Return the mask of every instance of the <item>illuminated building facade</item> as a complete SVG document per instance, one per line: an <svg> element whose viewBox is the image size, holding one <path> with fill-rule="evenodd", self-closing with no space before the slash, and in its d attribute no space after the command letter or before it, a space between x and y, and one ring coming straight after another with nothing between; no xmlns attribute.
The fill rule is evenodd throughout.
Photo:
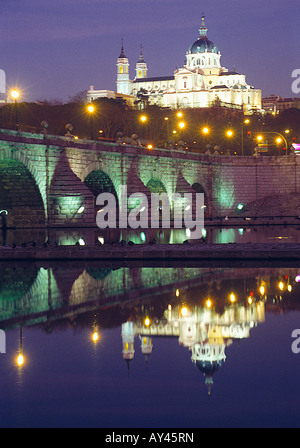
<svg viewBox="0 0 300 448"><path fill-rule="evenodd" d="M247 84L245 75L239 74L235 70L231 71L221 66L221 53L212 41L208 40L204 16L202 16L202 22L197 40L193 42L186 53L186 63L183 68L176 69L173 75L161 77L148 77L148 68L143 56L142 47L135 69L135 79L130 81L129 68L129 61L124 52L123 41L120 55L117 61L117 94L130 95L142 105L146 102L150 104L156 104L162 107L183 108L209 107L219 104L229 107L243 108L247 112L261 109L261 91ZM100 91L90 90L87 95L88 100L95 99Z"/></svg>

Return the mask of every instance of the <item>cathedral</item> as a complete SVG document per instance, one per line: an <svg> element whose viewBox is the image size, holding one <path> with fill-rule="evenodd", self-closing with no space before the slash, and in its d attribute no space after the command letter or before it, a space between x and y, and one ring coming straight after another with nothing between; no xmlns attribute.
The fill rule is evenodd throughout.
<svg viewBox="0 0 300 448"><path fill-rule="evenodd" d="M261 110L261 91L246 83L246 76L238 73L234 70L230 71L221 65L221 53L213 42L208 39L204 15L202 21L197 40L190 46L186 53L186 63L182 68L176 69L173 75L161 77L148 77L148 69L141 47L140 54L135 69L135 78L131 81L129 71L129 61L125 54L123 42L120 55L117 61L117 75L116 92L105 90L95 90L92 85L87 93L88 102L100 97L116 98L122 97L129 103L156 104L162 107L175 108L197 108L210 107L218 104L229 107L243 108L245 113Z"/></svg>

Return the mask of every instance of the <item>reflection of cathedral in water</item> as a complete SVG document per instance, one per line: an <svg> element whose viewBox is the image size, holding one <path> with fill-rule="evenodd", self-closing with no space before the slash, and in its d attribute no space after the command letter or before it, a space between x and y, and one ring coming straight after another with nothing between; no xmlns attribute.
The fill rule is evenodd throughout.
<svg viewBox="0 0 300 448"><path fill-rule="evenodd" d="M213 380L213 375L222 365L226 360L225 349L234 341L250 337L250 329L265 321L265 305L262 300L248 305L233 304L225 308L223 314L219 314L210 306L203 307L197 306L190 308L183 306L169 307L165 312L164 319L147 325L143 322L136 323L129 321L122 325L123 357L129 366L130 361L134 358L134 338L139 335L141 343L141 351L145 356L147 364L153 347L152 342L153 337L160 336L171 336L178 337L179 344L191 350L191 360L204 375L209 395Z"/></svg>

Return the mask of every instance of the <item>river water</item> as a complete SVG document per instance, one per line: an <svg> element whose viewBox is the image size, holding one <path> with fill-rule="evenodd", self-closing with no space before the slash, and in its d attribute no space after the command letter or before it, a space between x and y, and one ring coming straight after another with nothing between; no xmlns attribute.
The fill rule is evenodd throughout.
<svg viewBox="0 0 300 448"><path fill-rule="evenodd" d="M45 266L27 263L0 265L0 358L1 392L0 427L11 427L186 428L221 427L299 427L300 391L298 383L300 364L296 329L300 328L300 266L275 265L238 267L229 263L226 268L215 264L208 267L133 267L87 264L56 264ZM271 228L267 229L215 229L207 235L215 242L263 241L298 241L298 228ZM89 238L87 233L71 231L66 238ZM136 242L142 236L135 234Z"/></svg>

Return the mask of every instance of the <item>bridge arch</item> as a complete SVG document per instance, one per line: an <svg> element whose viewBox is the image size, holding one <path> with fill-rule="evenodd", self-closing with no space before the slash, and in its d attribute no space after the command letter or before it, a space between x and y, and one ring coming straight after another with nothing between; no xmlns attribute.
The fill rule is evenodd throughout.
<svg viewBox="0 0 300 448"><path fill-rule="evenodd" d="M115 197L117 209L119 202L118 194L114 186L113 182L109 176L106 172L100 169L96 169L91 171L84 180L84 183L94 196L94 207L95 213L98 213L101 207L98 205L96 205L96 200L99 194L104 193L111 193Z"/></svg>
<svg viewBox="0 0 300 448"><path fill-rule="evenodd" d="M42 182L35 171L32 172L24 162L26 159L22 161L17 160L17 157L13 158L3 158L3 155L0 160L0 210L4 209L8 211L7 218L7 227L36 227L45 225L46 219L46 195L42 196L40 188ZM42 185L44 191L44 185Z"/></svg>
<svg viewBox="0 0 300 448"><path fill-rule="evenodd" d="M167 193L166 187L165 186L161 180L155 177L152 177L148 182L146 186L152 194L153 193L159 193L157 194Z"/></svg>
<svg viewBox="0 0 300 448"><path fill-rule="evenodd" d="M80 172L76 172L76 173L81 180L89 189L93 194L96 200L97 195L103 192L111 192L116 198L118 203L120 199L119 196L119 187L122 183L118 178L116 174L111 169L109 165L103 161L99 160L89 164ZM77 171L72 167L73 172Z"/></svg>
<svg viewBox="0 0 300 448"><path fill-rule="evenodd" d="M43 203L43 208L46 216L47 214L47 199L46 184L47 180L43 170L42 170L34 164L26 154L27 148L25 148L25 151L21 151L19 147L14 150L14 147L0 147L0 161L13 160L23 165L28 171L32 177L38 189L42 199ZM2 174L0 173L0 179Z"/></svg>

